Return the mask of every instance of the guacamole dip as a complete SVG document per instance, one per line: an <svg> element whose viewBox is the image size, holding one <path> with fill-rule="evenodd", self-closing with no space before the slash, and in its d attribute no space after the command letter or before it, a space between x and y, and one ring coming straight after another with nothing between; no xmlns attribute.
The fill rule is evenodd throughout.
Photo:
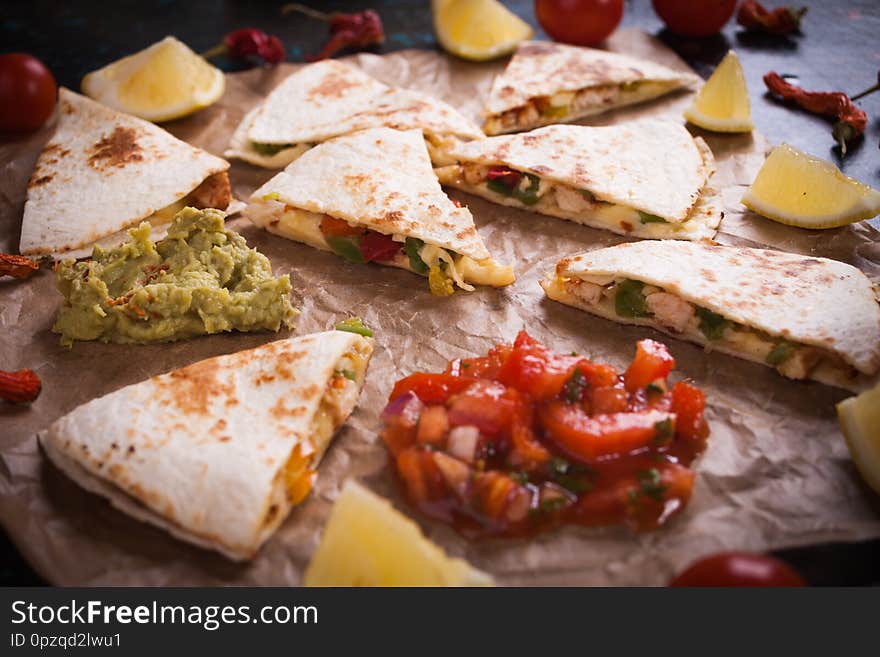
<svg viewBox="0 0 880 657"><path fill-rule="evenodd" d="M274 277L269 260L254 249L249 249L243 237L225 228L223 212L214 209L198 210L187 206L175 216L166 237L155 244L149 239L151 225L145 221L129 232L131 240L111 251L95 246L91 259L80 262L69 259L58 264L55 283L66 300L52 329L62 335L61 343L68 346L76 340L97 340L120 343L162 342L227 331L279 330L282 325L289 327L296 312L287 298L292 287L288 276Z"/></svg>

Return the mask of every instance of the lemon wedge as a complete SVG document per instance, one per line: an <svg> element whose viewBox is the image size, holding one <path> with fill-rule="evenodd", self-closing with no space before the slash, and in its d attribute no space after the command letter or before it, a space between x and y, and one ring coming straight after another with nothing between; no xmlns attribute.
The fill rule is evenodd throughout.
<svg viewBox="0 0 880 657"><path fill-rule="evenodd" d="M786 144L782 144L773 149L763 164L751 186L742 198L742 203L755 212L780 223L810 229L823 229L837 227L876 216L880 211L880 192L845 175L831 163L804 153Z"/></svg>
<svg viewBox="0 0 880 657"><path fill-rule="evenodd" d="M838 403L836 407L840 424L848 445L851 456L863 478L871 488L880 494L880 384L872 389Z"/></svg>
<svg viewBox="0 0 880 657"><path fill-rule="evenodd" d="M684 117L693 124L708 130L718 132L750 132L754 127L751 117L749 96L742 68L735 52L732 50L727 53L718 66L699 91L692 104L684 113Z"/></svg>
<svg viewBox="0 0 880 657"><path fill-rule="evenodd" d="M524 21L496 0L432 0L432 9L435 33L439 42L444 49L461 58L477 61L484 61L511 53L519 43L533 36L533 29Z"/></svg>
<svg viewBox="0 0 880 657"><path fill-rule="evenodd" d="M123 58L85 76L82 81L83 92L88 96L106 105L130 114L155 122L165 121L185 116L210 105L224 94L225 80L223 73L174 37L168 37L135 54Z"/></svg>
<svg viewBox="0 0 880 657"><path fill-rule="evenodd" d="M321 542L306 571L304 579L305 586L490 586L493 582L489 576L473 568L463 560L449 557L438 547L425 538L416 524L394 509L391 504L356 482L348 481L344 486L326 524Z"/></svg>

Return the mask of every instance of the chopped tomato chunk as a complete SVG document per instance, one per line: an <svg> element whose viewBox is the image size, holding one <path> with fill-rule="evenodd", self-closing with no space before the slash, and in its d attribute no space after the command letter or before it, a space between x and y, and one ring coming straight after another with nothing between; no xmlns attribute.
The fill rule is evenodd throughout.
<svg viewBox="0 0 880 657"><path fill-rule="evenodd" d="M422 413L419 419L416 435L417 442L424 444L437 444L442 443L449 429L449 420L445 407L438 405L428 406Z"/></svg>
<svg viewBox="0 0 880 657"><path fill-rule="evenodd" d="M442 494L446 487L445 480L442 473L432 457L432 452L418 447L410 447L400 452L396 459L397 469L405 485L407 492L412 500L417 503L424 503L437 498Z"/></svg>
<svg viewBox="0 0 880 657"><path fill-rule="evenodd" d="M590 416L577 406L558 402L551 402L542 409L540 416L547 438L570 457L584 463L591 463L600 458L628 453L648 446L662 430L657 425L666 421L674 421L674 415L658 411L624 412L607 415Z"/></svg>
<svg viewBox="0 0 880 657"><path fill-rule="evenodd" d="M592 391L591 405L593 413L602 415L607 414L623 412L627 409L629 396L623 385L617 385L597 388Z"/></svg>
<svg viewBox="0 0 880 657"><path fill-rule="evenodd" d="M676 433L683 438L700 443L704 443L709 434L708 425L704 417L705 403L705 395L699 388L681 380L673 386L671 408L677 416Z"/></svg>
<svg viewBox="0 0 880 657"><path fill-rule="evenodd" d="M483 379L470 382L469 387L449 400L449 420L452 426L477 426L483 434L498 435L507 428L519 402L517 391L510 391L500 383Z"/></svg>
<svg viewBox="0 0 880 657"><path fill-rule="evenodd" d="M624 374L626 389L632 392L645 387L656 379L666 377L674 366L675 362L664 344L647 339L638 342L635 356L631 364Z"/></svg>
<svg viewBox="0 0 880 657"><path fill-rule="evenodd" d="M467 536L526 534L569 521L591 526L622 523L638 530L656 529L685 507L690 498L695 475L689 466L706 445L705 394L689 382L670 386L666 379L675 362L662 344L648 340L639 343L632 363L624 375L612 367L578 355L554 352L522 331L513 343L498 345L482 357L451 360L443 374L416 373L397 382L381 417L385 424L382 435L409 501L427 515L449 522Z"/></svg>
<svg viewBox="0 0 880 657"><path fill-rule="evenodd" d="M535 400L549 399L558 395L578 364L586 360L576 356L555 354L523 331L517 336L513 350L498 372L498 379L504 384L529 394Z"/></svg>
<svg viewBox="0 0 880 657"><path fill-rule="evenodd" d="M430 404L444 404L452 394L462 391L473 384L473 380L442 374L416 373L397 382L389 398L389 402L409 391L414 392L423 403Z"/></svg>

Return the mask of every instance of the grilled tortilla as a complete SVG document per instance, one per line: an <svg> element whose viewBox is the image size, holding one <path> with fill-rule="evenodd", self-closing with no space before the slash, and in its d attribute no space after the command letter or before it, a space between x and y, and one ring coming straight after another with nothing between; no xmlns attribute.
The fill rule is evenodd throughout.
<svg viewBox="0 0 880 657"><path fill-rule="evenodd" d="M672 242L645 241L614 246L562 259L542 285L549 298L622 323L647 326L718 351L769 365L791 379L810 379L852 390L863 390L880 371L880 310L870 282L860 270L838 261L767 250Z"/></svg>
<svg viewBox="0 0 880 657"><path fill-rule="evenodd" d="M515 281L512 269L498 264L492 259L477 231L469 210L454 204L442 191L433 173L424 141L419 130L400 131L384 128L374 128L327 141L310 150L254 192L244 214L257 225L277 234L336 254L358 263L373 261L406 269L429 277L430 290L437 294L452 294L453 283L466 290L474 290L470 283L503 287Z"/></svg>
<svg viewBox="0 0 880 657"><path fill-rule="evenodd" d="M47 455L63 472L86 489L108 498L113 505L138 519L159 526L179 538L239 560L252 558L265 540L279 527L291 508L307 495L315 477L315 470L335 431L345 422L357 403L372 349L372 340L350 333L331 331L273 342L251 350L208 359L119 390L82 405L52 424L40 439Z"/></svg>
<svg viewBox="0 0 880 657"><path fill-rule="evenodd" d="M435 169L441 183L481 196L497 203L557 217L635 237L670 239L711 240L722 218L722 206L719 192L710 184L715 168L714 156L701 138L694 138L681 124L657 120L644 120L621 125L603 127L549 126L526 133L493 137L455 146L447 152L459 163Z"/></svg>
<svg viewBox="0 0 880 657"><path fill-rule="evenodd" d="M60 257L88 255L94 242L114 246L126 238L126 229L145 220L156 226L169 224L176 213L186 207L227 209L232 199L227 172L228 162L179 140L153 124L106 107L62 87L59 93L57 129L39 157L29 183L23 218L20 246L21 254Z"/></svg>
<svg viewBox="0 0 880 657"><path fill-rule="evenodd" d="M333 60L325 60L302 68L288 77L270 93L263 102L248 113L236 129L225 155L268 168L283 168L318 143L334 137L369 128L385 126L402 130L417 128L423 132L435 162L444 162L443 150L458 139L479 139L485 136L479 128L447 104L426 94L405 89L389 87L352 66Z"/></svg>
<svg viewBox="0 0 880 657"><path fill-rule="evenodd" d="M505 71L494 80L485 110L484 130L489 135L523 131L550 124L570 122L615 108L642 102L697 83L700 79L693 74L679 72L651 62L612 52L553 43L529 41L520 44Z"/></svg>

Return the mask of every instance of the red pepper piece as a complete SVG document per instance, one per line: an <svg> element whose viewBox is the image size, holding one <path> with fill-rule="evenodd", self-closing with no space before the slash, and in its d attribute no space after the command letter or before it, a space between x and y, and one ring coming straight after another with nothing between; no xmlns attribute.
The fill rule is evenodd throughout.
<svg viewBox="0 0 880 657"><path fill-rule="evenodd" d="M846 143L863 135L867 124L867 116L865 112L854 105L849 97L844 92L810 92L789 83L778 74L772 71L764 75L763 79L770 92L785 100L793 102L798 106L811 113L836 118L837 122L834 127L833 134L840 144L842 153L846 155Z"/></svg>
<svg viewBox="0 0 880 657"><path fill-rule="evenodd" d="M39 263L27 257L3 254L0 254L0 276L9 276L19 279L24 279L29 277L39 269Z"/></svg>
<svg viewBox="0 0 880 657"><path fill-rule="evenodd" d="M390 261L401 251L402 243L394 241L391 236L374 231L368 231L361 241L361 250L364 261L367 262L375 261L382 262Z"/></svg>
<svg viewBox="0 0 880 657"><path fill-rule="evenodd" d="M778 35L787 35L800 31L800 22L807 11L807 7L781 7L769 10L758 2L751 0L745 0L741 5L737 17L737 23L749 30L758 31Z"/></svg>
<svg viewBox="0 0 880 657"><path fill-rule="evenodd" d="M487 176L488 180L498 180L508 187L512 189L516 188L520 181L523 174L503 166L494 166L489 169Z"/></svg>
<svg viewBox="0 0 880 657"><path fill-rule="evenodd" d="M222 43L201 54L207 59L221 54L225 54L236 59L245 60L256 58L270 65L275 65L285 59L285 49L283 44L277 36L270 35L263 31L253 28L243 28L229 33L225 36Z"/></svg>
<svg viewBox="0 0 880 657"><path fill-rule="evenodd" d="M32 402L37 399L41 391L42 386L41 381L36 373L29 369L23 369L13 372L8 372L0 370L0 399L15 403L27 403Z"/></svg>
<svg viewBox="0 0 880 657"><path fill-rule="evenodd" d="M329 14L295 3L290 3L282 7L282 14L296 12L329 23L330 36L328 41L317 55L305 57L309 61L317 61L329 58L338 52L345 49L360 49L382 44L385 39L384 29L380 16L373 10L367 10L351 13L344 13L340 12Z"/></svg>

